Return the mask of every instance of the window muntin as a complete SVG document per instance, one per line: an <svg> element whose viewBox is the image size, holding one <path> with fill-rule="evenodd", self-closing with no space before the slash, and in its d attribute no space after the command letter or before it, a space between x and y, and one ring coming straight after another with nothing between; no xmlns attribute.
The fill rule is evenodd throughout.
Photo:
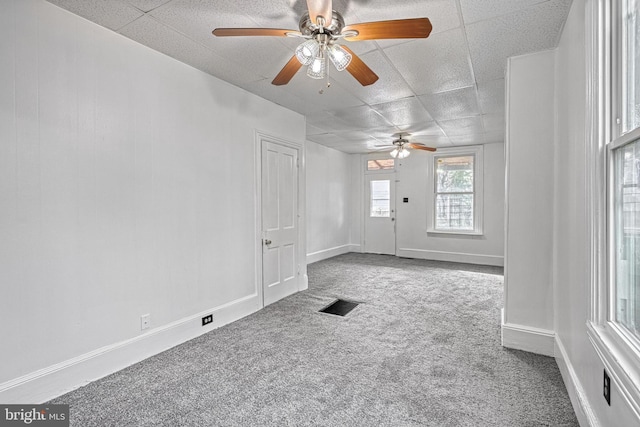
<svg viewBox="0 0 640 427"><path fill-rule="evenodd" d="M456 230L474 231L474 225L474 155L460 156L435 157L435 230L451 231Z"/></svg>
<svg viewBox="0 0 640 427"><path fill-rule="evenodd" d="M390 181L388 180L370 180L370 217L384 217L382 218L390 217L391 212Z"/></svg>

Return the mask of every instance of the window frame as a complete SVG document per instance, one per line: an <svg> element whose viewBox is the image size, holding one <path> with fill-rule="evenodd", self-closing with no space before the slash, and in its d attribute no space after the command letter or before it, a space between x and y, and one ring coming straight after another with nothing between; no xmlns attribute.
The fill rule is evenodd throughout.
<svg viewBox="0 0 640 427"><path fill-rule="evenodd" d="M591 296L590 317L587 323L588 337L607 371L619 390L623 400L640 416L640 340L615 321L615 276L613 249L615 244L614 223L614 150L640 139L640 128L622 135L623 124L624 80L622 72L624 63L622 14L617 3L604 0L596 0L587 9L587 67L589 86L587 93L587 109L591 127L589 131L587 160L588 164L587 189L589 247Z"/></svg>
<svg viewBox="0 0 640 427"><path fill-rule="evenodd" d="M483 145L470 146L446 148L439 148L436 152L432 154L428 166L428 174L429 180L427 200L427 233L432 234L455 235L467 235L476 236L483 235L483 201L484 197L483 190L484 187L483 182L484 169L483 158ZM474 158L473 167L474 191L474 207L473 230L457 229L450 230L444 229L440 229L436 227L436 219L437 215L436 211L437 183L436 179L437 167L437 161L441 158L458 157L471 156Z"/></svg>

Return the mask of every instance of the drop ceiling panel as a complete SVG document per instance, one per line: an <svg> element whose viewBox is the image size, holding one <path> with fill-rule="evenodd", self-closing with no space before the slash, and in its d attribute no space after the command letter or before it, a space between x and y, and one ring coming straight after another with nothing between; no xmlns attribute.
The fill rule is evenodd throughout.
<svg viewBox="0 0 640 427"><path fill-rule="evenodd" d="M406 126L418 123L422 123L433 120L432 118L419 100L415 96L385 103L373 105L372 108L384 117L391 123L396 126Z"/></svg>
<svg viewBox="0 0 640 427"><path fill-rule="evenodd" d="M572 0L401 0L390 2L383 0L333 0L334 9L342 13L347 24L372 21L429 17L434 27L430 38L417 40L399 39L341 43L348 45L380 78L374 85L363 87L347 72L330 71L331 88L326 88L326 80L319 81L308 78L304 66L286 86L273 86L270 82L292 56L301 39L282 37L215 37L210 33L216 27L276 27L297 29L299 18L306 10L306 0L49 0L53 3L181 61L282 106L306 115L309 135L324 144L346 152L366 152L381 141L390 144L394 134L403 131L412 133L417 141L438 146L504 141L504 69L507 57L556 47Z"/></svg>
<svg viewBox="0 0 640 427"><path fill-rule="evenodd" d="M569 10L571 0L556 0L544 2L528 8L496 18L478 22L467 26L467 37L476 79L479 83L503 78L507 57L554 48L557 44L561 31Z"/></svg>
<svg viewBox="0 0 640 427"><path fill-rule="evenodd" d="M127 0L130 4L144 12L148 12L155 9L160 6L169 2L171 0Z"/></svg>
<svg viewBox="0 0 640 427"><path fill-rule="evenodd" d="M261 78L258 74L253 73L251 69L246 69L222 58L202 45L163 25L147 15L122 28L121 34L185 63L224 80L237 85L257 80Z"/></svg>
<svg viewBox="0 0 640 427"><path fill-rule="evenodd" d="M143 15L143 13L124 0L113 0L106 2L103 0L49 0L49 2L96 23L109 29L116 31Z"/></svg>
<svg viewBox="0 0 640 427"><path fill-rule="evenodd" d="M475 135L484 133L482 118L480 115L475 117L470 117L459 119L439 121L438 123L448 137L467 135Z"/></svg>
<svg viewBox="0 0 640 427"><path fill-rule="evenodd" d="M468 50L462 29L456 29L447 32L435 34L427 39L412 41L385 49L386 54L397 69L404 77L417 95L440 92L470 86L475 83L473 79L470 64Z"/></svg>
<svg viewBox="0 0 640 427"><path fill-rule="evenodd" d="M392 123L391 123L369 106L365 105L363 106L353 107L344 109L340 109L331 111L330 114L334 116L336 120L342 121L353 129L357 129L378 128L388 126L392 126Z"/></svg>
<svg viewBox="0 0 640 427"><path fill-rule="evenodd" d="M421 96L420 99L426 108L434 119L440 121L479 115L480 111L478 104L476 86L470 86L465 88Z"/></svg>
<svg viewBox="0 0 640 427"><path fill-rule="evenodd" d="M486 0L482 1L474 0L460 0L461 7L465 23L471 23L497 17L529 7L541 3L547 2L550 0Z"/></svg>
<svg viewBox="0 0 640 427"><path fill-rule="evenodd" d="M337 72L334 67L331 70L331 76L343 87L365 103L371 105L389 101L394 99L410 97L414 93L401 76L380 51L378 50L365 54L359 57L379 76L379 80L373 84L368 86L362 86L347 71Z"/></svg>
<svg viewBox="0 0 640 427"><path fill-rule="evenodd" d="M481 111L485 114L504 114L505 110L505 79L497 79L489 81L478 83L477 87L478 93L478 100Z"/></svg>

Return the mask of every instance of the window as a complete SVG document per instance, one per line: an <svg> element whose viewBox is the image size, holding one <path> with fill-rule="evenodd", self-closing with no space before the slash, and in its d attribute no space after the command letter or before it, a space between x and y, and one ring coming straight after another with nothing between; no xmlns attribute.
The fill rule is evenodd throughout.
<svg viewBox="0 0 640 427"><path fill-rule="evenodd" d="M371 205L370 206L370 217L390 217L390 180L372 180L370 183Z"/></svg>
<svg viewBox="0 0 640 427"><path fill-rule="evenodd" d="M367 171L393 170L395 167L395 162L393 158L383 159L367 160Z"/></svg>
<svg viewBox="0 0 640 427"><path fill-rule="evenodd" d="M613 236L612 243L614 247L613 253L613 275L614 311L611 316L614 321L621 326L636 339L640 339L640 141L636 140L615 150L613 159L614 183L612 188L613 218Z"/></svg>
<svg viewBox="0 0 640 427"><path fill-rule="evenodd" d="M440 149L437 154L433 156L433 195L432 199L433 209L433 218L428 228L429 232L468 234L481 234L482 194L482 146L449 149Z"/></svg>
<svg viewBox="0 0 640 427"><path fill-rule="evenodd" d="M589 214L592 298L591 320L588 324L589 338L620 393L640 413L640 84L640 31L639 26L640 0L623 0L619 1L595 0L591 6L591 13L597 25L588 36L590 50L595 52L589 64L593 77L590 82L592 93L596 95L590 100L591 120L589 187L590 208Z"/></svg>

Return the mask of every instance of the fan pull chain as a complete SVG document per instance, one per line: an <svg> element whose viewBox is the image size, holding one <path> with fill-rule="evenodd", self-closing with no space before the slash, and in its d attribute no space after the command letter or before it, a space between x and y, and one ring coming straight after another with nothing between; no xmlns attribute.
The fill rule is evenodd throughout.
<svg viewBox="0 0 640 427"><path fill-rule="evenodd" d="M331 87L331 83L329 80L330 67L328 63L326 65L326 87L327 89ZM324 94L324 88L321 88L318 93L321 95Z"/></svg>

